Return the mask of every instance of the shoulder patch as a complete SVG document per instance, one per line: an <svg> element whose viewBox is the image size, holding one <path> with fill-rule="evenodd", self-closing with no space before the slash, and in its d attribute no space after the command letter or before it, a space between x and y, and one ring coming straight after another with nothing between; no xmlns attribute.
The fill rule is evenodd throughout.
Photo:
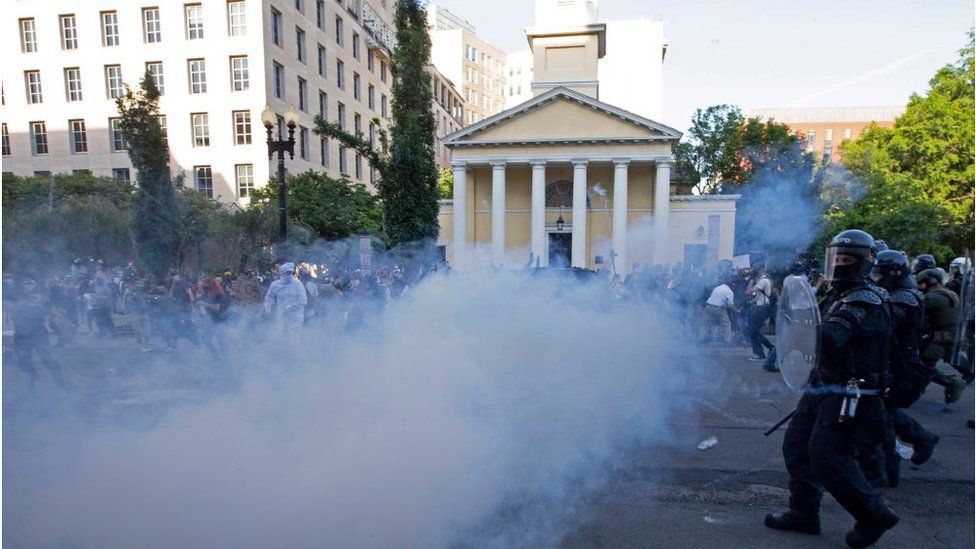
<svg viewBox="0 0 976 549"><path fill-rule="evenodd" d="M892 303L896 303L911 307L917 307L921 305L921 301L918 290L903 289L899 289L890 293L889 296Z"/></svg>
<svg viewBox="0 0 976 549"><path fill-rule="evenodd" d="M867 303L875 305L881 305L883 301L881 295L872 289L863 287L861 288L854 289L844 294L841 298L841 303L854 303L856 302Z"/></svg>

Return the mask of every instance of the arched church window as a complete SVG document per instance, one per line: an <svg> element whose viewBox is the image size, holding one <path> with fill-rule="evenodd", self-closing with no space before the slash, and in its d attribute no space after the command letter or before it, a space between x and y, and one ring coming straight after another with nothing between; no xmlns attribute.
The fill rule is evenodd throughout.
<svg viewBox="0 0 976 549"><path fill-rule="evenodd" d="M550 183L546 186L545 195L545 204L546 208L572 208L572 194L573 182L566 180L561 180ZM590 208L590 200L587 195L587 208Z"/></svg>

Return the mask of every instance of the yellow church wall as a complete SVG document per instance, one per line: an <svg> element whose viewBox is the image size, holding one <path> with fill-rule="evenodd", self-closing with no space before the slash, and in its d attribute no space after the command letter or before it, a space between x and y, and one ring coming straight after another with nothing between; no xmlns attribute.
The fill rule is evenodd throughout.
<svg viewBox="0 0 976 549"><path fill-rule="evenodd" d="M605 114L567 99L558 99L535 109L527 112L500 125L487 128L464 139L474 141L517 141L521 139L585 138L636 137L648 137L655 134L649 130L619 119L610 118Z"/></svg>

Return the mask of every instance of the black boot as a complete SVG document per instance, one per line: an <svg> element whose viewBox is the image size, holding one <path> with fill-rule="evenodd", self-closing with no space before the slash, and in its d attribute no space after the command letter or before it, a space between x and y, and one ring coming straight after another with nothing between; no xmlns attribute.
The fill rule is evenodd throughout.
<svg viewBox="0 0 976 549"><path fill-rule="evenodd" d="M886 531L894 527L898 523L899 518L889 511L887 516L879 521L867 523L863 522L856 523L853 529L846 534L845 539L848 546L852 548L863 548L868 547L877 542Z"/></svg>
<svg viewBox="0 0 976 549"><path fill-rule="evenodd" d="M798 515L791 511L784 513L775 513L767 514L764 521L765 526L772 529L797 532L814 535L819 535L821 531L819 515Z"/></svg>
<svg viewBox="0 0 976 549"><path fill-rule="evenodd" d="M914 465L921 465L928 461L932 455L935 447L940 439L939 435L933 433L931 436L917 441L914 445L914 452L911 460Z"/></svg>
<svg viewBox="0 0 976 549"><path fill-rule="evenodd" d="M893 488L897 487L899 485L900 477L900 468L897 463L894 465L888 465L886 468L887 482L887 486Z"/></svg>

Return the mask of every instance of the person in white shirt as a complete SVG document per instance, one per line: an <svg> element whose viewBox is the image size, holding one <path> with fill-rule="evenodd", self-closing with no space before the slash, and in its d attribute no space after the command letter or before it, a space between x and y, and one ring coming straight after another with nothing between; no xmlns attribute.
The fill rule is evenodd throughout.
<svg viewBox="0 0 976 549"><path fill-rule="evenodd" d="M731 334L731 323L728 311L736 311L733 292L725 281L719 281L718 285L714 287L709 297L706 301L703 313L703 341L713 340L717 330L720 338L723 342L728 342Z"/></svg>
<svg viewBox="0 0 976 549"><path fill-rule="evenodd" d="M279 277L270 286L264 300L264 314L266 318L274 315L276 323L285 334L296 333L303 327L307 296L305 287L294 275L295 267L293 263L288 262L281 265L278 270Z"/></svg>

